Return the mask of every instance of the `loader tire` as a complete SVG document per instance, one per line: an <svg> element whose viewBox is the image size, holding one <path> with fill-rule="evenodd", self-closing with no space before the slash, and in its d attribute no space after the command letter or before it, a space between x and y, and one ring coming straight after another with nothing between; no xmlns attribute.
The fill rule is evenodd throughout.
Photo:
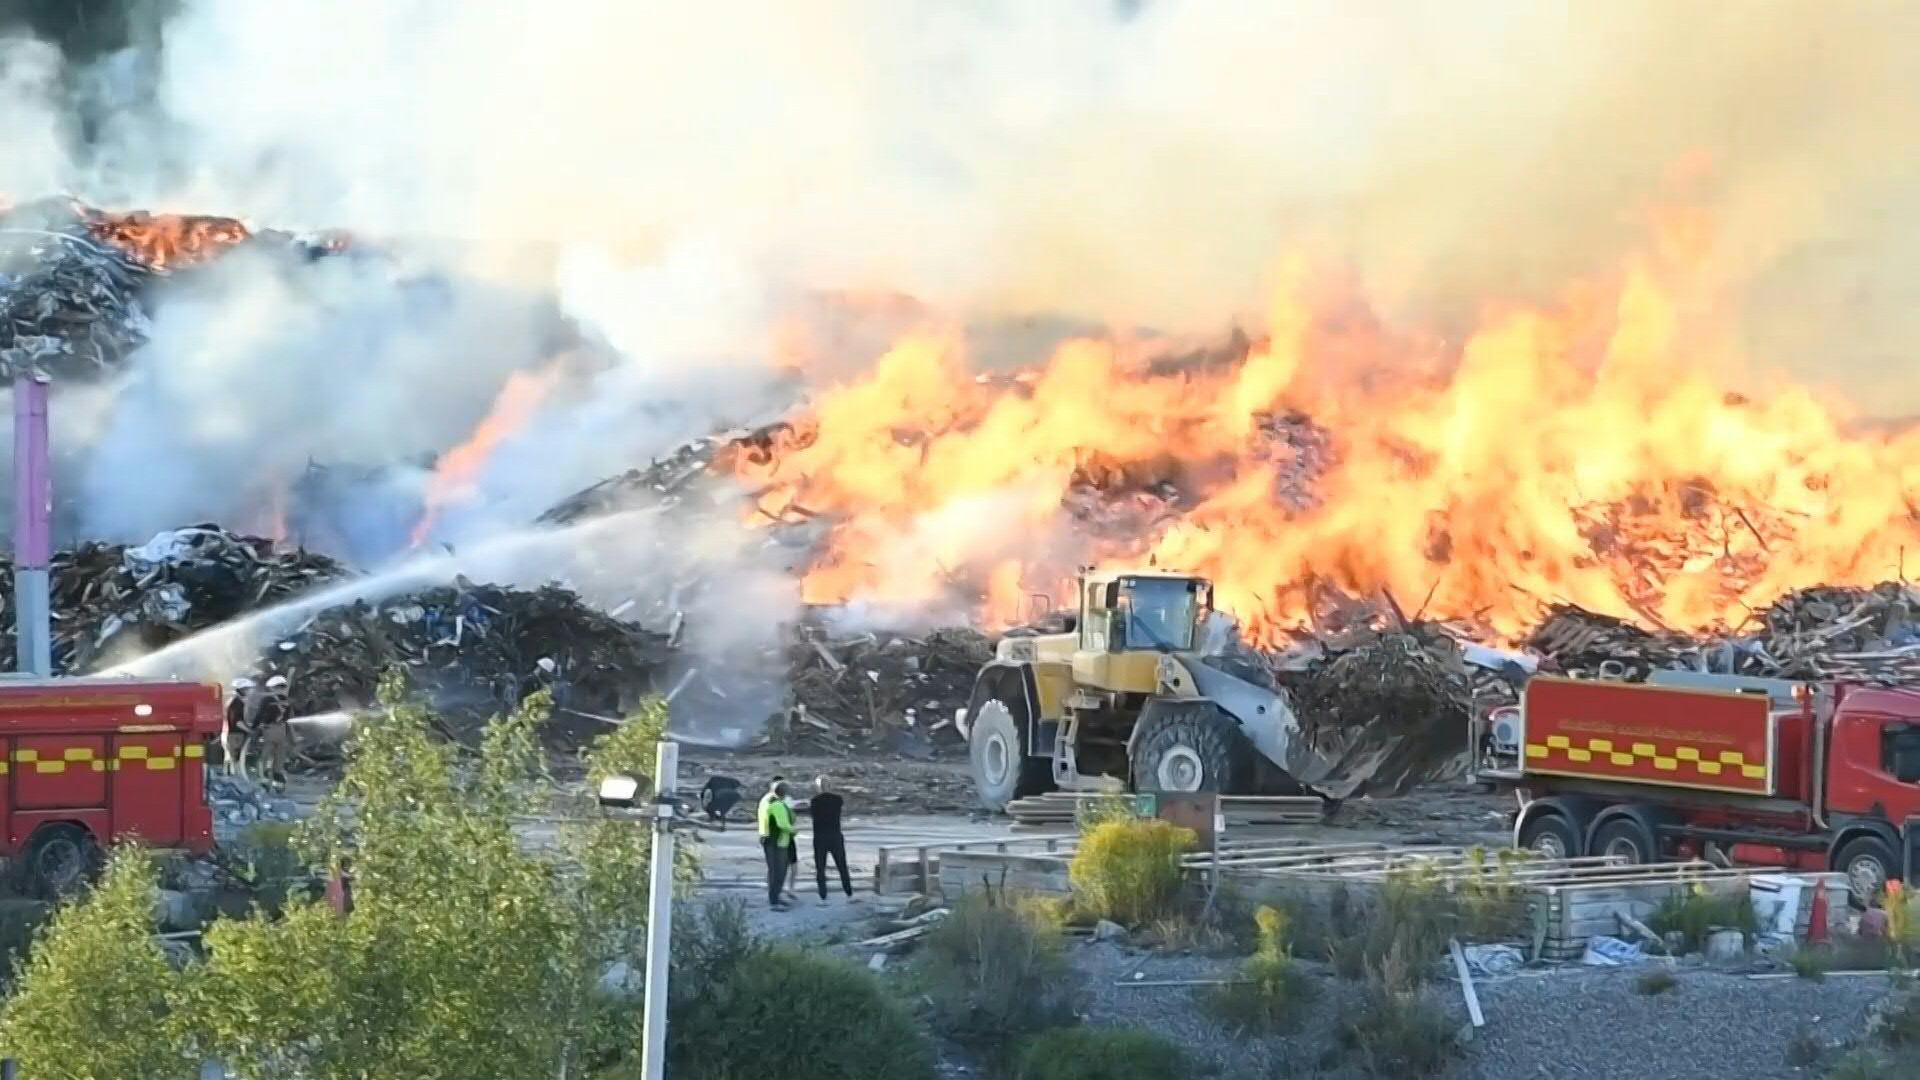
<svg viewBox="0 0 1920 1080"><path fill-rule="evenodd" d="M1140 733L1130 770L1135 791L1179 793L1206 791L1238 795L1247 792L1253 764L1253 748L1233 720L1211 705L1186 705L1160 710L1144 722L1148 725Z"/></svg>
<svg viewBox="0 0 1920 1080"><path fill-rule="evenodd" d="M1053 787L1050 759L1027 755L1023 711L998 698L988 698L972 710L969 738L969 753L971 769L980 803L986 809L999 813L1013 800L1043 793Z"/></svg>

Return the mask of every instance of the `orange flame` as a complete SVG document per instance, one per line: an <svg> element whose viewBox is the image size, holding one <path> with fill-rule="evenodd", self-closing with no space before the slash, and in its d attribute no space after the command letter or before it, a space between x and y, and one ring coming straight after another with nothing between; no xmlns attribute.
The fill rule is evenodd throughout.
<svg viewBox="0 0 1920 1080"><path fill-rule="evenodd" d="M411 533L410 544L416 548L427 540L447 508L470 501L475 495L474 485L491 455L502 441L523 428L559 381L562 369L556 364L534 372L520 371L511 372L485 415L467 439L440 457L426 487L423 514Z"/></svg>
<svg viewBox="0 0 1920 1080"><path fill-rule="evenodd" d="M764 454L732 456L726 463L756 490L760 521L821 514L835 523L802 585L809 601L923 604L958 593L988 600L991 622L1015 619L1023 592L1056 590L1077 563L1148 563L1206 574L1254 639L1270 644L1310 617L1327 593L1393 597L1404 607L1518 636L1556 599L1666 627L1695 629L1735 622L1789 588L1879 581L1900 571L1906 547L1920 541L1920 517L1908 493L1920 485L1920 434L1847 432L1838 413L1797 388L1753 400L1730 394L1710 372L1734 362L1712 298L1695 294L1712 235L1702 214L1663 216L1655 249L1610 281L1583 283L1558 304L1495 310L1453 351L1389 334L1345 305L1307 296L1304 267L1289 268L1272 312L1269 339L1227 366L1170 368L1098 340L1068 342L1038 371L1018 380L974 378L956 341L919 336L900 341L866 376L824 394L808 421Z"/></svg>
<svg viewBox="0 0 1920 1080"><path fill-rule="evenodd" d="M153 214L142 211L114 213L83 209L89 231L97 238L112 243L151 269L162 271L198 264L216 257L230 247L248 239L251 233L242 222L230 218L197 215Z"/></svg>

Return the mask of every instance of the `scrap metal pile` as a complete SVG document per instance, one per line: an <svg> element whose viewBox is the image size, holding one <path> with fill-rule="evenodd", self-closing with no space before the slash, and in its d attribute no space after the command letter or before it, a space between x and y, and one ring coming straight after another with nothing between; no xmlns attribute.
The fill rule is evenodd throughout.
<svg viewBox="0 0 1920 1080"><path fill-rule="evenodd" d="M309 552L277 550L270 540L239 535L207 524L161 533L142 546L89 542L55 554L50 566L54 668L61 673L91 671L152 650L344 576L346 569L332 559ZM12 668L15 619L11 559L0 557L0 667Z"/></svg>
<svg viewBox="0 0 1920 1080"><path fill-rule="evenodd" d="M454 583L367 602L357 601L326 608L266 647L252 674L259 681L285 676L290 713L297 716L354 710L373 704L380 679L391 669L402 672L411 688L433 703L450 738L477 744L488 719L512 711L527 695L544 688L554 693L555 715L543 734L555 745L576 747L623 716L647 694L666 690L658 679L669 652L666 635L652 633L592 608L571 591L552 585L535 590L518 590L456 578Z"/></svg>

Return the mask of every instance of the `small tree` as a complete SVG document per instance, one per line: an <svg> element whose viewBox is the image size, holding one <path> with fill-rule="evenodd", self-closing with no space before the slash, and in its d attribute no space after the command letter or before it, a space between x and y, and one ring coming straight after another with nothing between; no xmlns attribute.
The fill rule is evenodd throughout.
<svg viewBox="0 0 1920 1080"><path fill-rule="evenodd" d="M190 1078L198 1073L197 1063L185 1050L171 1005L179 980L152 934L155 893L153 869L146 854L127 847L111 854L101 880L88 896L58 909L20 974L16 991L0 1012L0 1043L18 1060L24 1075L47 1080L95 1080L102 1077Z"/></svg>

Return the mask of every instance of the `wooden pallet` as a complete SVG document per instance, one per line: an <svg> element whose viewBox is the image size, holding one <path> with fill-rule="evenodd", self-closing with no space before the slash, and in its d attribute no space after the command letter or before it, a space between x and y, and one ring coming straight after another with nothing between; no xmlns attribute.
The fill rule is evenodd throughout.
<svg viewBox="0 0 1920 1080"><path fill-rule="evenodd" d="M1229 826L1312 824L1323 821L1326 805L1323 799L1310 796L1225 796L1220 799L1221 808ZM1013 801L1005 811L1021 825L1054 825L1071 826L1077 822L1081 805L1087 800L1128 798L1123 793L1055 792Z"/></svg>
<svg viewBox="0 0 1920 1080"><path fill-rule="evenodd" d="M1052 855L1064 862L1077 845L1078 836L1070 834L922 845L892 845L878 848L873 880L876 893L882 895L936 894L940 889L942 856L950 854Z"/></svg>

